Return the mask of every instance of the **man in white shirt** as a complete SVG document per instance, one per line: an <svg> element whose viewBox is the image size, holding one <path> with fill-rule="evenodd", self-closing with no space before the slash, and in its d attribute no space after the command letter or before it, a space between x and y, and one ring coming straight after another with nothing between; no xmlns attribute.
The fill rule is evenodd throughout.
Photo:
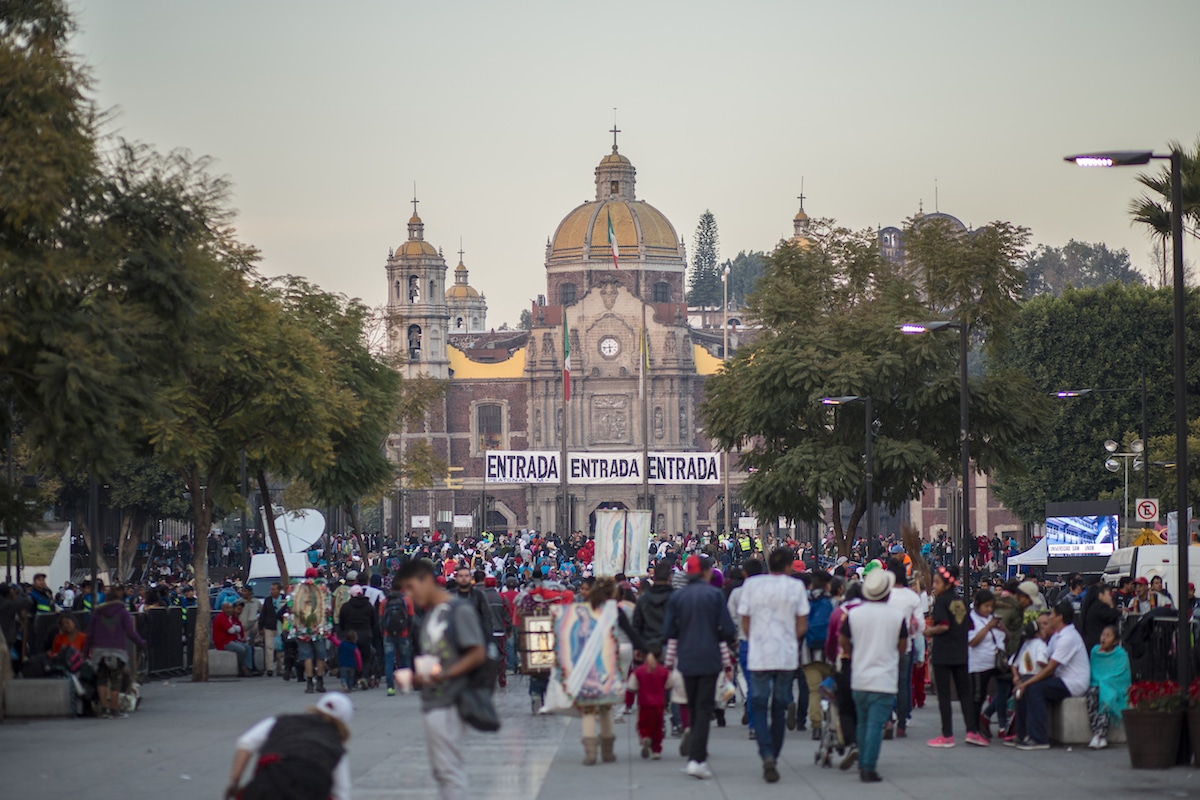
<svg viewBox="0 0 1200 800"><path fill-rule="evenodd" d="M786 729L786 711L792 700L792 680L799 663L799 642L806 634L809 603L804 584L789 576L794 556L787 548L775 548L768 557L768 574L748 579L739 592L737 611L748 642L747 662L753 707L753 722L760 755L763 762L763 778L770 784L779 780L776 762L780 754Z"/></svg>
<svg viewBox="0 0 1200 800"><path fill-rule="evenodd" d="M1085 695L1090 684L1090 666L1089 657L1081 635L1074 626L1074 609L1069 601L1062 601L1052 610L1049 619L1050 637L1047 648L1047 664L1033 676L1018 679L1013 686L1016 700L1016 746L1022 750L1045 750L1050 748L1046 729L1047 703L1060 701L1068 697Z"/></svg>
<svg viewBox="0 0 1200 800"><path fill-rule="evenodd" d="M908 630L902 612L888 605L887 600L896 580L895 574L878 566L869 572L863 580L863 602L849 611L839 632L839 648L852 663L850 683L857 712L856 735L861 782L881 782L877 767L885 723L890 716L895 701L900 671L900 657L908 652Z"/></svg>
<svg viewBox="0 0 1200 800"><path fill-rule="evenodd" d="M738 651L736 655L744 686L746 717L750 740L756 740L756 727L754 723L753 690L748 664L748 642L745 630L741 624L738 606L745 582L733 589L728 596L727 605L731 618L737 622L738 632ZM764 572L764 566L761 560L751 558L742 565L746 575L746 582Z"/></svg>

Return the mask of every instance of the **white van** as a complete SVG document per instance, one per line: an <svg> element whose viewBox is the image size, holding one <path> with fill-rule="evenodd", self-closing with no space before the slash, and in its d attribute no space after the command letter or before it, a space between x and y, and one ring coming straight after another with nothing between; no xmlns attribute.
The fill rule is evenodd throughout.
<svg viewBox="0 0 1200 800"><path fill-rule="evenodd" d="M1128 576L1133 578L1144 577L1149 580L1156 576L1163 578L1164 587L1176 601L1187 597L1186 586L1179 587L1176 573L1177 545L1145 545L1140 547L1119 548L1111 555L1104 572L1104 580L1115 585L1121 577ZM1189 582L1200 583L1200 546L1194 545L1189 549L1188 562Z"/></svg>
<svg viewBox="0 0 1200 800"><path fill-rule="evenodd" d="M247 585L251 588L254 596L261 599L269 596L271 583L282 581L276 553L252 554L247 581ZM311 566L307 552L285 553L284 557L290 579L302 578L306 569Z"/></svg>

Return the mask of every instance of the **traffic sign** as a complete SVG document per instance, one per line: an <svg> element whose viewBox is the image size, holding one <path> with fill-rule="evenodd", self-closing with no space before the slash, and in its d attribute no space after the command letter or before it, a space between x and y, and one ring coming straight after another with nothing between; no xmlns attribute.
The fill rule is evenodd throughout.
<svg viewBox="0 0 1200 800"><path fill-rule="evenodd" d="M1139 522L1157 522L1159 519L1159 500L1156 498L1141 498L1136 500L1136 517Z"/></svg>

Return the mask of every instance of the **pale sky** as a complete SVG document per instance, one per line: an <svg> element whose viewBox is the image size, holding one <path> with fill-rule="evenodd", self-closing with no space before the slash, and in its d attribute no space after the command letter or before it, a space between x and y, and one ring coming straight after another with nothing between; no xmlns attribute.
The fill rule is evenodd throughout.
<svg viewBox="0 0 1200 800"><path fill-rule="evenodd" d="M455 265L461 235L472 285L488 296L490 326L515 320L544 286L545 241L569 210L594 196L593 168L609 150L616 106L621 150L638 169L637 195L665 212L689 247L699 214L711 208L719 225L722 259L745 249L769 249L790 230L803 176L807 212L857 228L900 223L923 203L931 211L937 179L940 209L976 226L1000 218L1030 227L1034 241L1060 245L1073 238L1128 248L1136 266L1149 268L1151 244L1126 215L1138 170L1084 170L1062 163L1061 156L1090 149L1163 148L1171 138L1192 144L1200 132L1200 104L1193 88L1200 71L1200 1L1184 0L1019 0L1015 2L770 2L766 0L651 2L312 2L73 0L82 32L72 46L94 70L99 104L119 110L112 130L128 138L213 157L234 184L240 237L262 249L266 274L295 273L376 306L386 301L386 252L404 240L415 180L427 237Z"/></svg>

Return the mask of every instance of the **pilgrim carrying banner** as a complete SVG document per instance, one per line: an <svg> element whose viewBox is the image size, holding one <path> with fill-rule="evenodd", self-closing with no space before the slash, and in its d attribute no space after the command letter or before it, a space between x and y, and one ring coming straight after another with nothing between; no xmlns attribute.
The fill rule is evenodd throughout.
<svg viewBox="0 0 1200 800"><path fill-rule="evenodd" d="M641 485L645 479L651 485L717 484L722 482L720 454L700 452L651 452L644 459L643 454L634 452L576 452L568 454L566 469L567 482L571 485ZM496 450L485 453L487 483L546 484L560 483L563 474L560 453L553 451L509 451Z"/></svg>
<svg viewBox="0 0 1200 800"><path fill-rule="evenodd" d="M647 510L599 509L595 512L596 524L595 552L593 566L595 576L614 576L622 573L629 577L648 575L648 554L651 529L651 512Z"/></svg>

